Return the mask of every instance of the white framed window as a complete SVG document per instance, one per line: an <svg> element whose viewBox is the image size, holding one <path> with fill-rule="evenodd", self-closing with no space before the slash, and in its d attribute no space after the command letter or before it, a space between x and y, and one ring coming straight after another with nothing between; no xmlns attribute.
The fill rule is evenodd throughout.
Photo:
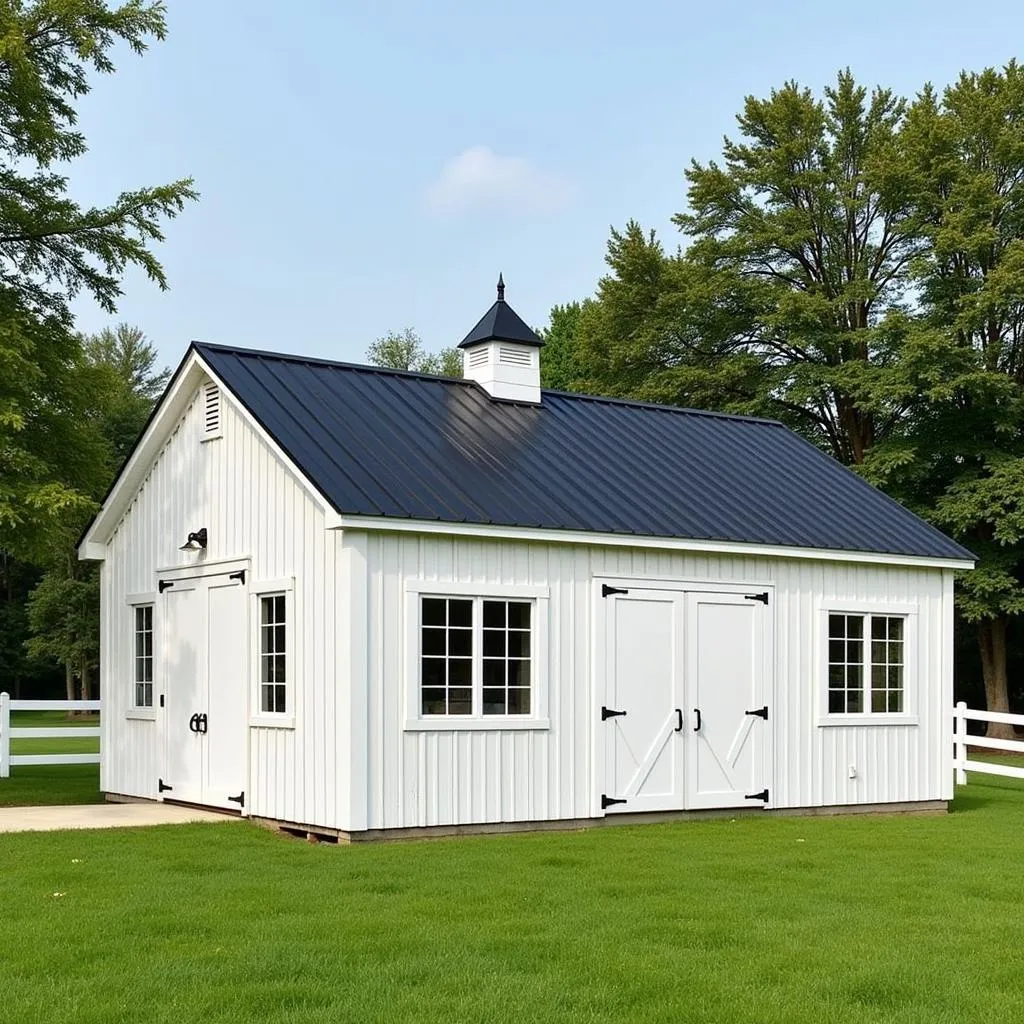
<svg viewBox="0 0 1024 1024"><path fill-rule="evenodd" d="M147 709L153 708L154 650L154 636L153 603L132 606L133 631L133 674L134 682L132 706L136 708Z"/></svg>
<svg viewBox="0 0 1024 1024"><path fill-rule="evenodd" d="M290 712L289 690L291 685L290 656L290 645L287 592L282 591L275 593L262 593L257 596L259 615L258 665L259 679L259 715L284 715Z"/></svg>
<svg viewBox="0 0 1024 1024"><path fill-rule="evenodd" d="M547 728L545 679L548 597L546 588L513 586L488 589L463 584L429 585L414 580L407 585L408 729Z"/></svg>
<svg viewBox="0 0 1024 1024"><path fill-rule="evenodd" d="M914 644L916 612L907 608L876 607L871 609L836 606L823 609L823 669L824 679L823 714L820 724L862 723L866 722L911 724L917 721L913 716Z"/></svg>

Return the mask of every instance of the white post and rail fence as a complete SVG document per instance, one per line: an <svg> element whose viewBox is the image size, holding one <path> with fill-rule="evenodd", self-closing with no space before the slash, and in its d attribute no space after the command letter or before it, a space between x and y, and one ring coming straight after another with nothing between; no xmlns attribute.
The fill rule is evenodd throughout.
<svg viewBox="0 0 1024 1024"><path fill-rule="evenodd" d="M0 778L9 778L11 766L31 765L96 764L100 763L100 753L71 753L11 754L11 741L19 739L42 739L99 738L101 733L100 727L11 727L11 711L67 711L78 712L87 711L100 712L102 707L102 700L12 700L5 691L0 696Z"/></svg>
<svg viewBox="0 0 1024 1024"><path fill-rule="evenodd" d="M965 702L957 702L954 711L954 766L956 774L956 784L966 784L968 771L998 775L1013 778L1024 778L1024 766L1012 766L970 759L967 747L980 748L1006 754L1024 754L1024 742L1017 740L990 738L986 736L967 734L967 723L971 721L1001 723L1024 727L1024 715L984 711L968 709Z"/></svg>

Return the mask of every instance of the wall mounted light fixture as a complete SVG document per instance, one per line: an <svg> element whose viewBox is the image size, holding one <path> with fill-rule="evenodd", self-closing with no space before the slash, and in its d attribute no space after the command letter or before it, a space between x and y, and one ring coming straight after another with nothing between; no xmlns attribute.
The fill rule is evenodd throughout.
<svg viewBox="0 0 1024 1024"><path fill-rule="evenodd" d="M186 543L180 547L180 550L197 550L206 549L207 545L207 529L204 527L197 531L189 533Z"/></svg>

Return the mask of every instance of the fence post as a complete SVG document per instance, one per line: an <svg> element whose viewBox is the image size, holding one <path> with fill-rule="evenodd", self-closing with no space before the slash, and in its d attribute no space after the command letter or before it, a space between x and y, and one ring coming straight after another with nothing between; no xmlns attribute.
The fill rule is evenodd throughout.
<svg viewBox="0 0 1024 1024"><path fill-rule="evenodd" d="M954 717L954 761L956 769L956 784L961 785L966 784L967 780L966 770L963 766L967 756L966 732L967 728L966 712L967 708L966 702L962 701L956 703Z"/></svg>
<svg viewBox="0 0 1024 1024"><path fill-rule="evenodd" d="M10 774L10 695L5 692L0 692L0 778L8 778Z"/></svg>

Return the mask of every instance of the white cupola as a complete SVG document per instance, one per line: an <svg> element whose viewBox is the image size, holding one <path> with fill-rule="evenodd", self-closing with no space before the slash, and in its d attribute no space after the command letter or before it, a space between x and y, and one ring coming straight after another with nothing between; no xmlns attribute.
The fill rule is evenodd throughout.
<svg viewBox="0 0 1024 1024"><path fill-rule="evenodd" d="M540 349L544 343L505 301L503 277L499 274L497 300L459 345L463 352L463 376L476 381L494 398L540 404Z"/></svg>

